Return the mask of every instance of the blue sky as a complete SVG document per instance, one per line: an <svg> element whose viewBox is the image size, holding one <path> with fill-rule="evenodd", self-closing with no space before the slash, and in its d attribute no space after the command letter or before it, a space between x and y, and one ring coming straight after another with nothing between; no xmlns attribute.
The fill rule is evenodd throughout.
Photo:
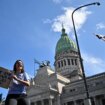
<svg viewBox="0 0 105 105"><path fill-rule="evenodd" d="M34 64L34 59L36 59L41 62L42 61L49 60L52 67L53 68L56 44L59 39L61 35L61 33L62 23L63 23L67 33L70 38L75 41L71 17L71 14L74 9L82 5L94 2L97 2L94 0L87 0L89 1L83 0L31 0L0 0L0 66L4 67L11 70L13 69L13 65L16 60L19 59L23 60L25 66L25 70L29 73L30 76L34 76L35 71L33 70L37 68L38 64ZM102 4L99 6L93 5L86 8L83 8L75 12L74 17L80 48L81 53L84 61L84 67L86 75L89 76L99 73L104 72L105 70L105 42L101 40L100 40L92 34L95 33L105 35L105 13L104 15L105 5L104 7L105 1L103 0L96 0ZM4 93L3 96L4 98L6 95L8 90L6 89L0 88L0 92Z"/></svg>

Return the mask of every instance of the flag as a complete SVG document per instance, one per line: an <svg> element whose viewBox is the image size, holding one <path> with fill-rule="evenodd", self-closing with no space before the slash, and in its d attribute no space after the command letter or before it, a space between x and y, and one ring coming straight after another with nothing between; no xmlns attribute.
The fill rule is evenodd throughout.
<svg viewBox="0 0 105 105"><path fill-rule="evenodd" d="M104 35L96 34L95 34L97 38L102 40L105 41L105 36Z"/></svg>

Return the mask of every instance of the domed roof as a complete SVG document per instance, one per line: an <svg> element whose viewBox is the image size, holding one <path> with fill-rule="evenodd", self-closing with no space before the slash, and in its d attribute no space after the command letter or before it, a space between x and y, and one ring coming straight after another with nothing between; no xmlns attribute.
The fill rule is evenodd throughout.
<svg viewBox="0 0 105 105"><path fill-rule="evenodd" d="M66 29L62 28L62 32L61 37L58 41L56 47L56 54L61 53L59 52L70 50L78 52L77 51L77 47L74 41L71 40L65 32L65 30Z"/></svg>

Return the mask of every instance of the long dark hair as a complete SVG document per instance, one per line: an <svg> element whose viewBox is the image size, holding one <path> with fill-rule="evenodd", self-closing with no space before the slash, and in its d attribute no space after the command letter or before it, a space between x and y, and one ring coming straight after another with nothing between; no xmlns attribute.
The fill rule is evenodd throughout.
<svg viewBox="0 0 105 105"><path fill-rule="evenodd" d="M22 61L23 60L16 60L15 64L14 62L13 70L15 74L17 70L16 68L16 64L21 62L22 64L22 68L21 73L24 73L25 69L24 71L24 65Z"/></svg>

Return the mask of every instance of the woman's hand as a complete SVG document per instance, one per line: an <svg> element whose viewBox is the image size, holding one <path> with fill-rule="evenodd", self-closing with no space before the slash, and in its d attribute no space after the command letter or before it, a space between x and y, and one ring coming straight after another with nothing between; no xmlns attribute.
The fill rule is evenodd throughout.
<svg viewBox="0 0 105 105"><path fill-rule="evenodd" d="M18 80L17 76L16 75L12 75L12 78L16 80Z"/></svg>
<svg viewBox="0 0 105 105"><path fill-rule="evenodd" d="M18 79L16 75L12 74L11 77L13 79L17 80Z"/></svg>
<svg viewBox="0 0 105 105"><path fill-rule="evenodd" d="M12 77L12 78L21 83L27 86L30 86L30 81L25 81L18 78L17 77L17 76L13 74Z"/></svg>

